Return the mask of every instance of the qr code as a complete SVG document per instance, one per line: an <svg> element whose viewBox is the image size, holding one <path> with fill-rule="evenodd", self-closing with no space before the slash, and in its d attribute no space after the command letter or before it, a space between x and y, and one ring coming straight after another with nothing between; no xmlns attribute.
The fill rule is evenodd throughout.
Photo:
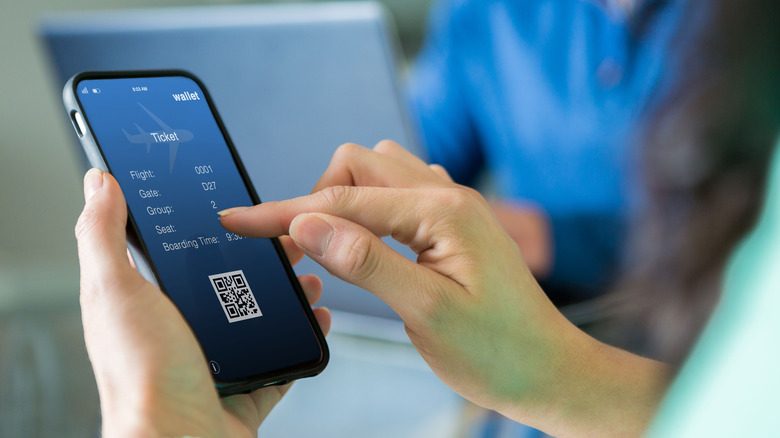
<svg viewBox="0 0 780 438"><path fill-rule="evenodd" d="M225 314L229 322L231 323L262 316L262 313L242 270L228 272L209 276L213 288L219 299Z"/></svg>

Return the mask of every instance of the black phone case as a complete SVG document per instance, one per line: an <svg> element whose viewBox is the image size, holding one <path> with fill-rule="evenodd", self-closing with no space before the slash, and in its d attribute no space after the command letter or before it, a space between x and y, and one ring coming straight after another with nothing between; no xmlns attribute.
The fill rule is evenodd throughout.
<svg viewBox="0 0 780 438"><path fill-rule="evenodd" d="M76 126L75 113L80 112L86 126L83 133L76 129L81 144L91 166L111 173L78 98L77 87L82 80L93 79L129 78L181 76L192 80L200 87L228 147L246 188L254 204L259 204L261 201L254 188L207 90L201 81L191 73L181 70L143 70L141 71L106 71L84 72L74 75L65 85L63 91L63 101L72 123ZM295 290L302 307L319 343L321 354L320 358L312 362L304 363L272 373L261 374L237 381L220 381L212 375L220 396L249 392L260 387L285 384L297 379L314 376L323 371L329 360L329 352L326 340L313 314L295 274L278 239L271 239ZM139 272L142 276L165 292L160 283L156 269L152 263L146 246L140 238L140 234L128 207L127 245Z"/></svg>

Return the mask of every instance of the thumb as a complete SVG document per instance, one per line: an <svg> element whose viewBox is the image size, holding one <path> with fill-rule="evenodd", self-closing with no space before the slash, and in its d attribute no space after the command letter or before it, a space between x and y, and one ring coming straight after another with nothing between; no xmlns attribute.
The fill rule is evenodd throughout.
<svg viewBox="0 0 780 438"><path fill-rule="evenodd" d="M78 243L78 250L82 283L82 292L89 285L97 286L107 281L113 281L127 270L132 270L126 254L126 234L127 212L124 198L117 182L110 174L94 168L88 171L84 179L85 206L76 224L75 232Z"/></svg>
<svg viewBox="0 0 780 438"><path fill-rule="evenodd" d="M449 280L411 261L393 250L374 234L362 226L342 218L320 213L307 213L296 216L290 224L289 233L298 246L310 257L338 278L363 288L373 293L388 304L404 319L421 308L420 303L429 302L430 294L447 289L438 284Z"/></svg>

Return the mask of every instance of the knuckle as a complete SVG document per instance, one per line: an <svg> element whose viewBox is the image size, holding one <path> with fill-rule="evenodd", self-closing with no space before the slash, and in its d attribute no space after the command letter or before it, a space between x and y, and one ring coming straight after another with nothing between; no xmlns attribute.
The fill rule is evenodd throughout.
<svg viewBox="0 0 780 438"><path fill-rule="evenodd" d="M363 281L372 277L378 269L379 263L373 252L373 240L371 236L363 235L358 235L350 242L348 242L347 253L345 259L345 267L350 278L359 281Z"/></svg>
<svg viewBox="0 0 780 438"><path fill-rule="evenodd" d="M348 186L330 186L318 192L327 209L332 212L339 211L342 207L348 203L352 195L352 188Z"/></svg>
<svg viewBox="0 0 780 438"><path fill-rule="evenodd" d="M443 196L443 199L445 206L458 216L471 212L475 206L476 200L472 194L467 190L463 188L456 188L452 189L446 189Z"/></svg>
<svg viewBox="0 0 780 438"><path fill-rule="evenodd" d="M472 200L477 201L475 205L477 204L486 206L488 205L487 201L481 193L477 190L473 188L461 185L457 187L466 194L472 198Z"/></svg>
<svg viewBox="0 0 780 438"><path fill-rule="evenodd" d="M336 150L334 154L334 161L345 161L350 157L355 155L362 147L354 143L346 143L339 146Z"/></svg>
<svg viewBox="0 0 780 438"><path fill-rule="evenodd" d="M476 195L469 189L457 187L440 190L435 197L436 207L437 228L448 236L456 238L459 241L463 239L473 231L475 227L479 228L484 221L483 212L488 208L486 203L482 203L480 195Z"/></svg>
<svg viewBox="0 0 780 438"><path fill-rule="evenodd" d="M375 145L374 150L374 151L378 152L382 152L394 149L394 148L398 147L398 144L393 141L386 139L384 140L380 141Z"/></svg>
<svg viewBox="0 0 780 438"><path fill-rule="evenodd" d="M446 170L443 166L433 163L435 164L430 164L429 167L432 170L441 174L446 174Z"/></svg>
<svg viewBox="0 0 780 438"><path fill-rule="evenodd" d="M481 193L477 191L477 190L470 187L463 187L463 191L464 189L468 195L477 200L484 200L484 198Z"/></svg>

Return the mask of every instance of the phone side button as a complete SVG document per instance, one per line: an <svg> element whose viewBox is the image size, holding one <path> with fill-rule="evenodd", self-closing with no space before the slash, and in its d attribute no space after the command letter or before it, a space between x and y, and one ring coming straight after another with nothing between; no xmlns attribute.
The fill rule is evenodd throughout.
<svg viewBox="0 0 780 438"><path fill-rule="evenodd" d="M81 139L86 131L86 125L83 117L80 112L76 110L72 110L70 114L71 116L71 120L76 131Z"/></svg>

